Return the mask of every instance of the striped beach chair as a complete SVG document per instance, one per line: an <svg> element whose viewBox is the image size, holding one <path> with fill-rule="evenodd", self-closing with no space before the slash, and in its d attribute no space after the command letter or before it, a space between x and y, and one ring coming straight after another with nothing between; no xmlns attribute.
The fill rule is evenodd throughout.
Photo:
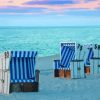
<svg viewBox="0 0 100 100"><path fill-rule="evenodd" d="M35 60L37 53L38 52L34 52L26 51L28 52L24 51L11 51L11 55L10 66L11 79L11 83L20 83L24 82L22 83L29 82L34 82L35 80L35 71L34 73L35 69L35 62L36 64Z"/></svg>
<svg viewBox="0 0 100 100"><path fill-rule="evenodd" d="M77 44L76 49L76 54L75 59L70 62L71 74L71 78L85 78L84 67L84 60L85 52L83 46L79 44Z"/></svg>
<svg viewBox="0 0 100 100"><path fill-rule="evenodd" d="M8 82L5 83L9 84L10 85L5 85L7 93L5 94L9 94L9 93L14 91L17 92L21 91L22 92L34 91L38 91L38 85L39 77L38 75L38 79L36 75L40 72L38 70L37 73L36 72L35 74L35 70L36 60L37 52L31 51L10 51L12 52L7 52L6 55L5 59L7 60L8 57L8 62L9 63L5 64L9 70L9 74L8 74L9 76L5 79L3 80L6 81L8 78Z"/></svg>
<svg viewBox="0 0 100 100"><path fill-rule="evenodd" d="M84 45L85 51L85 62L84 60L85 65L84 63L85 68L85 72L86 74L90 74L91 70L91 65L90 61L93 57L94 54L93 49L93 44L86 44L88 45Z"/></svg>
<svg viewBox="0 0 100 100"><path fill-rule="evenodd" d="M100 73L100 45L96 44L94 44L93 47L94 56L93 57L90 61L91 63L91 74L95 74Z"/></svg>
<svg viewBox="0 0 100 100"><path fill-rule="evenodd" d="M36 90L36 87L35 89L34 84L37 84L38 86L38 82L36 82L35 69L36 60L37 52L31 51L11 51L11 55L10 66L10 80L12 88L14 88L14 87L17 83L21 88L20 87L21 91L22 91L26 92L31 91L38 91L38 89ZM12 89L11 91L13 91Z"/></svg>
<svg viewBox="0 0 100 100"><path fill-rule="evenodd" d="M63 77L70 78L71 74L70 76L70 61L74 59L75 57L75 53L76 43L73 43L69 42L71 43L65 42L67 43L61 43L61 53L60 58L62 59L58 60L54 60L55 64L55 77Z"/></svg>

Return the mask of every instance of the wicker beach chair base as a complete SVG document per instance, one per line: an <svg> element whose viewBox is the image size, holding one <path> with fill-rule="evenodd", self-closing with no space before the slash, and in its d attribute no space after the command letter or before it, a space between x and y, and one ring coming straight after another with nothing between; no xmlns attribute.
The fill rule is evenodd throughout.
<svg viewBox="0 0 100 100"><path fill-rule="evenodd" d="M71 71L69 70L65 70L65 77L68 79L72 78L71 77Z"/></svg>
<svg viewBox="0 0 100 100"><path fill-rule="evenodd" d="M85 66L85 72L86 74L90 74L90 67L88 66L89 67Z"/></svg>
<svg viewBox="0 0 100 100"><path fill-rule="evenodd" d="M59 77L64 78L64 77L68 79L72 78L71 77L71 71L69 70L59 69L55 69L54 72L54 77Z"/></svg>
<svg viewBox="0 0 100 100"><path fill-rule="evenodd" d="M35 75L36 77L35 82L31 82L21 83L11 83L10 86L10 93L13 92L38 92L39 90L39 75L40 71L39 70L35 70Z"/></svg>
<svg viewBox="0 0 100 100"><path fill-rule="evenodd" d="M65 70L61 69L59 71L59 77L60 77L64 78L65 76Z"/></svg>
<svg viewBox="0 0 100 100"><path fill-rule="evenodd" d="M54 77L59 77L59 69L55 69L54 72Z"/></svg>
<svg viewBox="0 0 100 100"><path fill-rule="evenodd" d="M39 90L38 86L39 88L39 86L38 82L33 82L35 83L19 83L11 84L10 89L11 94L13 92L38 92Z"/></svg>

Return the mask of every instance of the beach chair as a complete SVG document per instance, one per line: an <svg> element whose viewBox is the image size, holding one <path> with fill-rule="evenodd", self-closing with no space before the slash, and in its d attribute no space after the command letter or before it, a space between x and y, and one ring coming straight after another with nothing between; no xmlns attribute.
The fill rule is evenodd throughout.
<svg viewBox="0 0 100 100"><path fill-rule="evenodd" d="M11 84L11 90L12 88L11 92L14 90L12 89L17 84L19 85L22 92L25 92L38 91L38 83L36 78L38 77L36 76L35 75L35 68L36 60L37 52L31 51L11 51L11 55L10 66L10 73L11 79L10 77L11 81L10 80Z"/></svg>
<svg viewBox="0 0 100 100"><path fill-rule="evenodd" d="M77 44L76 47L75 59L71 61L70 65L71 67L71 77L74 78L84 78L85 77L84 72L84 58L85 54L83 46L81 44Z"/></svg>
<svg viewBox="0 0 100 100"><path fill-rule="evenodd" d="M93 57L90 61L91 63L91 74L96 74L100 73L100 45L96 44L94 44L93 47L94 56Z"/></svg>
<svg viewBox="0 0 100 100"><path fill-rule="evenodd" d="M36 60L37 52L31 51L13 51L9 52L5 52L5 60L7 60L7 63L4 64L7 66L7 71L5 71L9 73L6 76L5 74L6 78L2 81L6 82L5 88L7 88L4 90L8 92L4 92L2 93L9 94L11 92L29 92L36 91L36 92L38 91L39 81L39 70L35 70ZM2 63L4 60L1 61L1 62Z"/></svg>
<svg viewBox="0 0 100 100"><path fill-rule="evenodd" d="M84 45L85 53L85 59L84 64L85 68L85 72L88 76L91 72L91 65L90 61L93 57L94 54L93 49L93 44L86 44L88 45Z"/></svg>
<svg viewBox="0 0 100 100"><path fill-rule="evenodd" d="M75 53L76 43L66 42L65 43L61 43L61 53L60 58L62 59L58 60L54 60L55 66L55 67L54 74L55 72L54 76L57 77L62 77L71 78L70 64L70 61L74 59L75 57Z"/></svg>
<svg viewBox="0 0 100 100"><path fill-rule="evenodd" d="M85 78L84 65L84 60L85 52L83 46L79 44L77 44L76 49L76 54L75 59L74 59L70 62L71 74L71 78L75 78L73 79L78 78Z"/></svg>

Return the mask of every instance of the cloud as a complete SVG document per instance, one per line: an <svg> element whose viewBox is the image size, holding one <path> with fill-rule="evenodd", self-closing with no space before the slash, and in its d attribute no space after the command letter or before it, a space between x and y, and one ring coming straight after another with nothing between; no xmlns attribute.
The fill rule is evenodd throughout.
<svg viewBox="0 0 100 100"><path fill-rule="evenodd" d="M39 5L43 4L52 5L56 5L61 4L59 5L66 4L72 4L76 3L75 0L41 0L37 1L39 0L35 1L34 0L24 3L25 4L32 5L37 4L41 4Z"/></svg>
<svg viewBox="0 0 100 100"><path fill-rule="evenodd" d="M34 8L34 9L27 7L29 8L25 7L21 7L13 6L10 6L0 9L0 12L3 13L15 13L13 12L18 13L29 13L30 14L31 13L42 12L43 8L39 9L41 8Z"/></svg>
<svg viewBox="0 0 100 100"><path fill-rule="evenodd" d="M93 10L100 9L100 0L0 0L0 13L24 13L28 14L36 12L35 13L59 13L66 12L66 10L81 9Z"/></svg>

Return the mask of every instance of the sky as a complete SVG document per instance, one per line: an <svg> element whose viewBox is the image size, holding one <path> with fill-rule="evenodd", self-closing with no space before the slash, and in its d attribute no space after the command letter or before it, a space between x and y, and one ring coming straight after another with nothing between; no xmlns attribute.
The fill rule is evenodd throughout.
<svg viewBox="0 0 100 100"><path fill-rule="evenodd" d="M100 26L100 0L0 0L0 26Z"/></svg>

